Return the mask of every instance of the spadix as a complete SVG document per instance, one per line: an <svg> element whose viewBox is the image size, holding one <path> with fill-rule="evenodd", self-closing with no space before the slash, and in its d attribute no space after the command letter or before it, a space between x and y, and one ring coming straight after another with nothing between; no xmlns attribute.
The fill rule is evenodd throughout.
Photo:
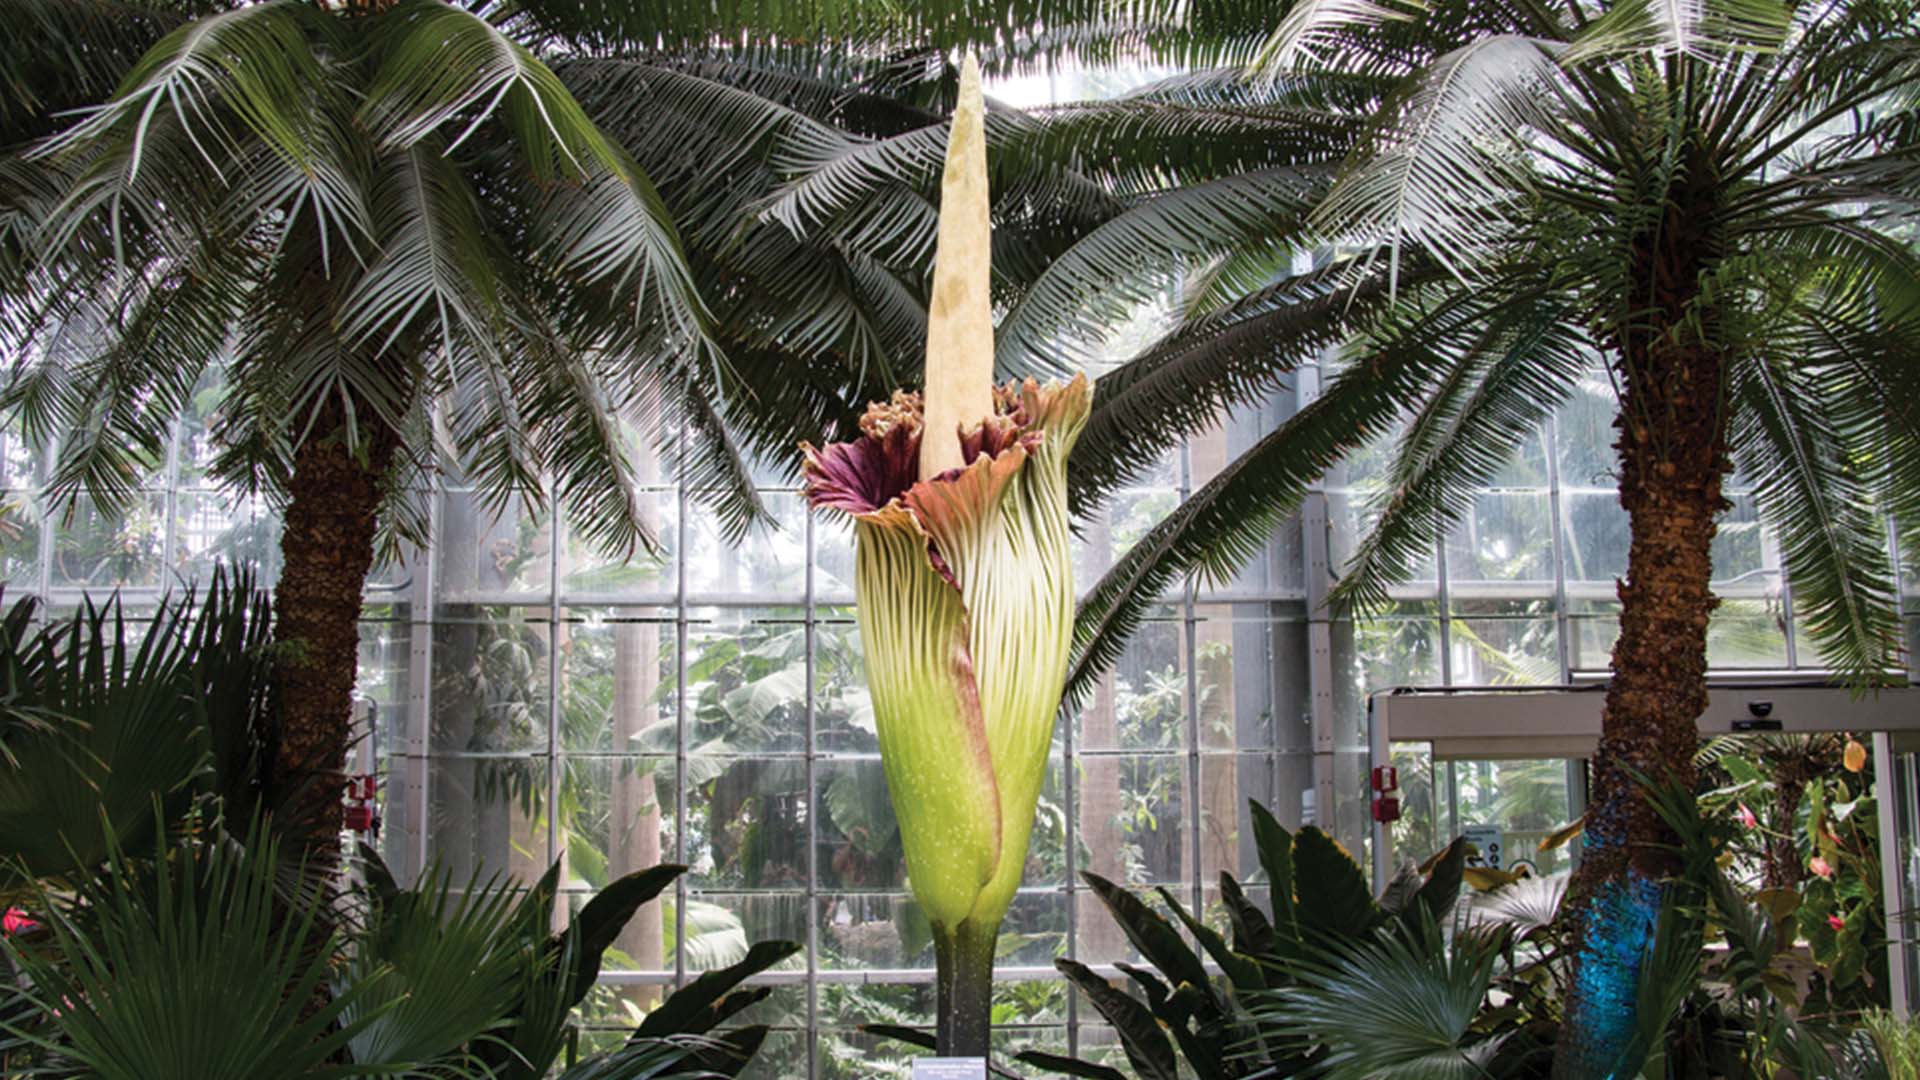
<svg viewBox="0 0 1920 1080"><path fill-rule="evenodd" d="M942 1054L985 1056L993 954L999 926L1019 883L1068 661L1074 608L1066 482L1067 457L1090 411L1090 389L1084 377L1044 386L1030 380L994 387L985 144L977 65L967 59L949 144L929 324L925 397L903 391L867 409L859 439L804 449L807 491L813 505L847 513L856 521L856 608L885 772L901 831L912 890L934 928L939 976L939 1041Z"/></svg>

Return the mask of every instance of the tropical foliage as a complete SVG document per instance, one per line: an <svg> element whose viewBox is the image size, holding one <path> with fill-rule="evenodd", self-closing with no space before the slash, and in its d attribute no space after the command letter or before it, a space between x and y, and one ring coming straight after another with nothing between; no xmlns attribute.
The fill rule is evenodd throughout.
<svg viewBox="0 0 1920 1080"><path fill-rule="evenodd" d="M445 469L497 513L549 493L565 505L572 533L616 553L655 544L638 485L660 463L717 517L728 540L768 521L747 456L852 429L854 404L913 377L924 334L930 209L916 184L808 231L796 223L838 197L834 182L785 187L798 166L864 171L858 160L900 133L935 125L953 100L954 74L940 50L955 40L997 41L1001 68L1080 49L1165 46L1172 5L1052 3L1058 40L1017 36L1040 5L751 5L719 11L696 5L361 3L34 0L0 54L0 332L10 358L0 410L36 443L60 443L49 494L125 512L188 399L215 392L211 481L285 504L279 613L288 718L282 767L331 774L345 734L359 593L380 540L423 538L429 519L416 491ZM1002 290L1014 290L1109 202L1054 166L1008 185L1001 202Z"/></svg>
<svg viewBox="0 0 1920 1080"><path fill-rule="evenodd" d="M1566 892L1566 875L1499 880L1465 871L1470 849L1459 840L1421 867L1406 866L1376 902L1358 865L1311 826L1290 834L1256 803L1252 808L1264 879L1244 885L1223 873L1218 897L1230 934L1191 914L1169 890L1160 889L1157 904L1094 876L1087 878L1144 963L1116 965L1124 980L1111 980L1072 960L1057 962L1113 1031L1114 1047L1076 1059L1030 1050L1018 1060L1045 1071L1095 1079L1201 1077L1543 1078L1550 1074L1571 980L1574 937L1557 917ZM1796 982L1795 913L1759 881L1761 859L1735 835L1749 829L1733 806L1665 788L1653 798L1679 836L1683 867L1659 919L1636 1036L1615 1049L1613 1064L1627 1075L1658 1077L1771 1075L1777 1069L1852 1080L1901 1075L1913 1036L1880 1013L1830 1010L1825 993ZM885 1025L884 1033L924 1044L924 1035Z"/></svg>
<svg viewBox="0 0 1920 1080"><path fill-rule="evenodd" d="M562 918L559 862L529 888L432 871L403 889L369 849L344 894L334 875L284 848L261 794L274 722L266 599L246 580L217 579L204 596L164 604L137 641L115 605L32 627L33 600L9 608L0 642L8 784L4 818L6 925L0 943L8 974L0 1007L0 1053L10 1074L83 1074L102 1077L343 1076L453 1071L468 1076L628 1078L736 1074L766 1038L765 1026L724 1026L771 991L735 991L740 982L797 952L793 942L764 943L695 979L645 1015L622 1046L580 1060L573 1011L594 988L603 955L634 915L685 870L665 865L622 876Z"/></svg>
<svg viewBox="0 0 1920 1080"><path fill-rule="evenodd" d="M1377 609L1541 421L1596 369L1617 391L1618 481L1632 531L1609 701L1580 886L1588 974L1576 983L1567 1075L1602 1075L1600 1048L1629 1039L1641 954L1653 946L1670 836L1630 773L1670 770L1687 787L1704 687L1713 541L1727 477L1739 468L1780 541L1799 617L1831 665L1866 683L1900 666L1887 520L1911 527L1920 459L1910 385L1918 262L1887 225L1911 203L1911 8L1898 4L1517 5L1461 0L1428 7L1300 3L1283 9L1255 66L1182 74L1117 102L1052 110L1016 137L1137 202L1066 249L1005 312L998 339L1003 364L1073 362L1099 348L1116 311L1181 289L1168 332L1103 380L1076 461L1076 499L1090 506L1228 405L1256 405L1303 365L1327 360L1318 396L1219 473L1121 558L1083 603L1073 687L1084 694L1167 589L1191 571L1230 577L1341 455L1380 437L1397 440L1393 472L1335 598Z"/></svg>

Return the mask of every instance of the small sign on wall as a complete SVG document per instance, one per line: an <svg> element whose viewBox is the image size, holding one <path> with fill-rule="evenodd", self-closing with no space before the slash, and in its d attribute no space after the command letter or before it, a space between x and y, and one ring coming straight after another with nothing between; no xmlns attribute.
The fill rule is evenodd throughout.
<svg viewBox="0 0 1920 1080"><path fill-rule="evenodd" d="M987 1066L985 1058L949 1058L922 1057L913 1059L912 1080L987 1080Z"/></svg>
<svg viewBox="0 0 1920 1080"><path fill-rule="evenodd" d="M1504 849L1503 828L1496 824L1471 824L1463 827L1462 832L1464 839L1476 849L1479 854L1468 858L1467 865L1497 870L1505 869L1507 861Z"/></svg>

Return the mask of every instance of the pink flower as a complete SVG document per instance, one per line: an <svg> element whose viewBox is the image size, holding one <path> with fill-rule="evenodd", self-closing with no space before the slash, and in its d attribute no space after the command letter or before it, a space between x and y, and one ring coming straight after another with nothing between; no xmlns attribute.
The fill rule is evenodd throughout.
<svg viewBox="0 0 1920 1080"><path fill-rule="evenodd" d="M1809 866L1812 872L1821 878L1828 879L1833 878L1834 870L1830 863L1821 856L1816 856L1810 862Z"/></svg>
<svg viewBox="0 0 1920 1080"><path fill-rule="evenodd" d="M16 907L8 907L0 917L0 935L10 936L37 928L38 923L28 917L25 911Z"/></svg>
<svg viewBox="0 0 1920 1080"><path fill-rule="evenodd" d="M1838 915L1829 915L1827 920L1831 928L1836 931L1844 930L1846 924L1843 918Z"/></svg>
<svg viewBox="0 0 1920 1080"><path fill-rule="evenodd" d="M1738 816L1740 821L1745 828L1751 830L1758 828L1757 818L1746 804L1740 803L1738 807Z"/></svg>

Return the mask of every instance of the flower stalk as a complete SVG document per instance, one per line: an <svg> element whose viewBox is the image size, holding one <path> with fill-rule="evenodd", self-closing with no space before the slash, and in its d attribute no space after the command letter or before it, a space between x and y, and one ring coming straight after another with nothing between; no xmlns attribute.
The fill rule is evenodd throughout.
<svg viewBox="0 0 1920 1080"><path fill-rule="evenodd" d="M933 928L936 948L939 1052L952 1056L987 1056L993 963L1000 925L1018 886L1068 664L1074 604L1066 482L1067 457L1088 416L1091 393L1084 375L1063 383L994 383L983 122L977 66L968 58L949 147L928 336L926 394L897 391L889 402L870 404L855 440L803 449L807 493L814 506L848 514L855 521L857 614L883 763L903 842L912 890Z"/></svg>

